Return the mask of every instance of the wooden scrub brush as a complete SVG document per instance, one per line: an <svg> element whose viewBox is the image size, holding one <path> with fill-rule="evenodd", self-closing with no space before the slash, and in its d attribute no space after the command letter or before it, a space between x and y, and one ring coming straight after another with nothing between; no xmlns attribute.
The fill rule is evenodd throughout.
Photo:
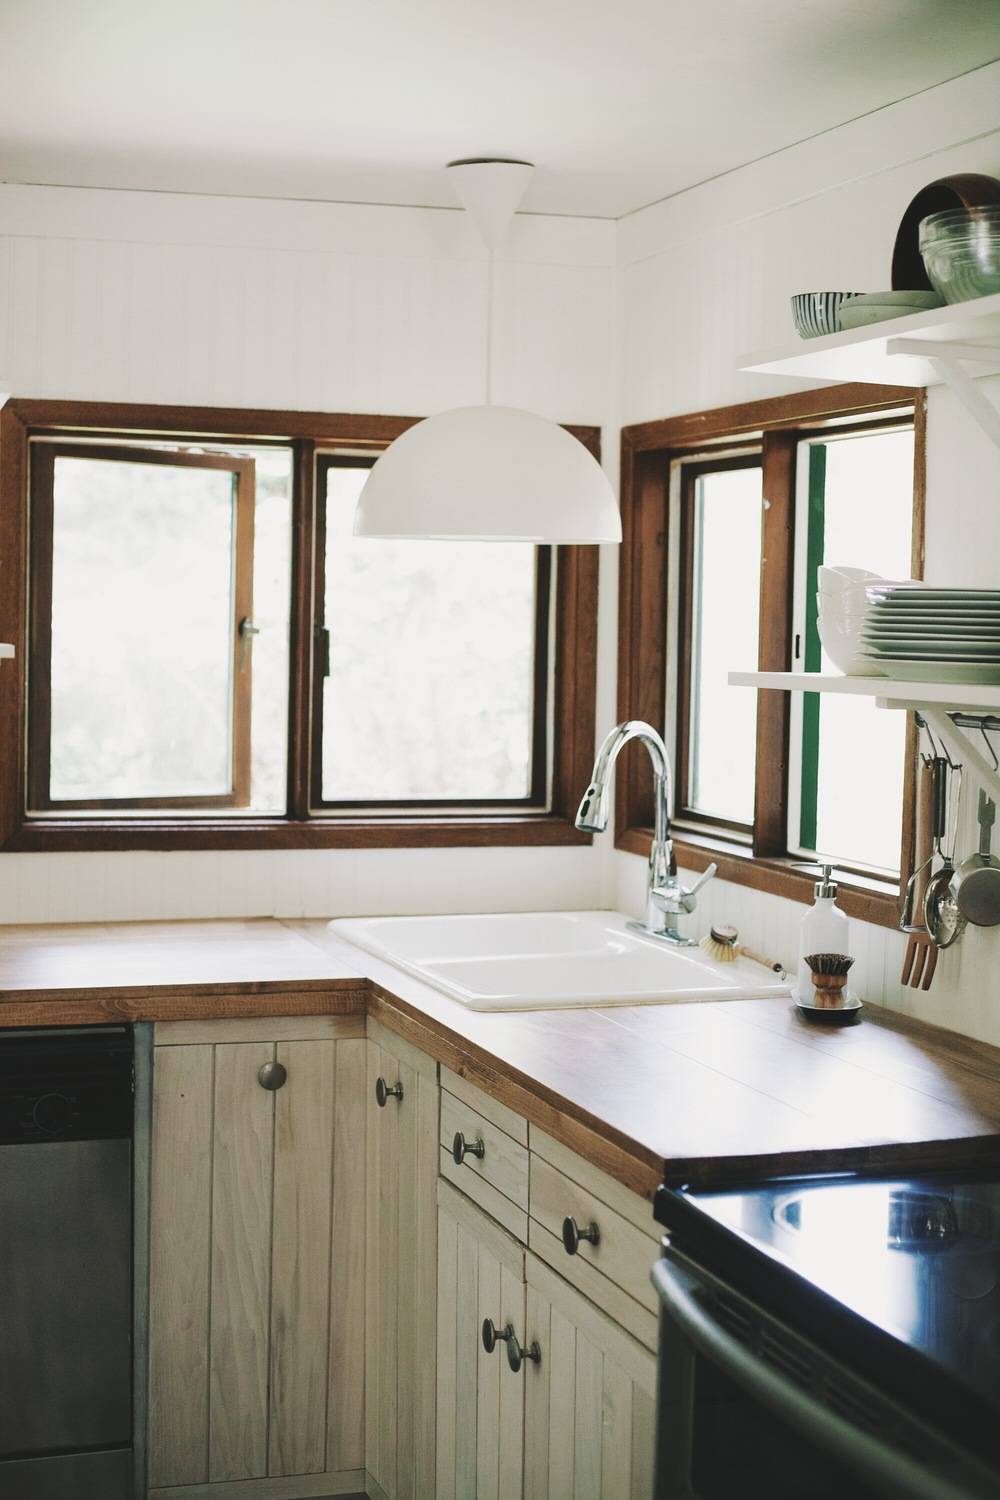
<svg viewBox="0 0 1000 1500"><path fill-rule="evenodd" d="M739 957L744 957L774 972L783 980L787 977L787 972L780 962L763 956L746 946L738 943L738 931L735 927L726 925L713 926L708 935L700 940L699 946L708 956L721 963L733 962Z"/></svg>
<svg viewBox="0 0 1000 1500"><path fill-rule="evenodd" d="M814 1002L817 1007L834 1009L842 1007L844 1003L843 991L846 985L848 974L854 962L853 958L843 954L831 953L805 955L805 961L811 972L814 985Z"/></svg>

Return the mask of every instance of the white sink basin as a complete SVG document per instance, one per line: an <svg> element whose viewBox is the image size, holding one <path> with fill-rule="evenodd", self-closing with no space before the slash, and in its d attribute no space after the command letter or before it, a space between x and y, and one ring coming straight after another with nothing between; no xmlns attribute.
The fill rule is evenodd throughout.
<svg viewBox="0 0 1000 1500"><path fill-rule="evenodd" d="M627 929L627 919L616 912L594 911L348 919L338 919L329 925L339 936L434 986L471 1009L493 1011L766 997L788 995L788 987L771 979L763 968L741 960L723 965L707 957L699 948L673 948Z"/></svg>

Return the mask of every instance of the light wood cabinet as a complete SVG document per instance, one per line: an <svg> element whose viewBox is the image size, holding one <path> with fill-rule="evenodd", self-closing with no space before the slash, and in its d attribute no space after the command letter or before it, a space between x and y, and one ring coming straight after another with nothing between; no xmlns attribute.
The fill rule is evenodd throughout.
<svg viewBox="0 0 1000 1500"><path fill-rule="evenodd" d="M505 1335L521 1340L525 1329L524 1247L443 1180L438 1188L437 1500L519 1500L522 1494L524 1371L513 1373L508 1362ZM491 1352L485 1348L481 1330L488 1319L499 1335Z"/></svg>
<svg viewBox="0 0 1000 1500"><path fill-rule="evenodd" d="M436 1063L370 1018L366 1085L367 1151L366 1397L365 1408L367 1470L387 1500L434 1500L437 1252L438 1096Z"/></svg>
<svg viewBox="0 0 1000 1500"><path fill-rule="evenodd" d="M155 1048L151 1202L149 1471L151 1490L233 1484L290 1476L337 1476L280 1491L317 1494L364 1486L365 1062L364 1018L324 1018L158 1025ZM264 1088L260 1069L277 1064L287 1072L282 1087Z"/></svg>
<svg viewBox="0 0 1000 1500"><path fill-rule="evenodd" d="M538 1342L542 1360L525 1366L524 1500L650 1500L653 1485L655 1357L529 1252L526 1258L526 1339Z"/></svg>

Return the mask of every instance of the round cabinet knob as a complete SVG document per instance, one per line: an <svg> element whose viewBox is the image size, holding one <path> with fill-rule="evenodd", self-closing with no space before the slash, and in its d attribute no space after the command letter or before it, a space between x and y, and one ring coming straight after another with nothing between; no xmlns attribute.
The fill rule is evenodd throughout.
<svg viewBox="0 0 1000 1500"><path fill-rule="evenodd" d="M376 1082L375 1091L377 1104L381 1108L385 1108L389 1098L395 1098L401 1102L403 1098L403 1085L399 1082L389 1087L383 1078L379 1077Z"/></svg>
<svg viewBox="0 0 1000 1500"><path fill-rule="evenodd" d="M482 1325L482 1341L485 1352L489 1354L493 1352L498 1341L507 1341L509 1346L511 1341L514 1337L513 1325L507 1324L503 1330L499 1330L490 1318L486 1318Z"/></svg>
<svg viewBox="0 0 1000 1500"><path fill-rule="evenodd" d="M258 1081L261 1087L269 1091L275 1091L281 1088L287 1080L287 1070L283 1064L275 1061L263 1064L259 1069L257 1075Z"/></svg>
<svg viewBox="0 0 1000 1500"><path fill-rule="evenodd" d="M453 1139L452 1154L455 1165L461 1165L467 1155L471 1155L481 1160L485 1157L485 1143L480 1138L472 1142L467 1141L461 1132L457 1132Z"/></svg>
<svg viewBox="0 0 1000 1500"><path fill-rule="evenodd" d="M562 1231L562 1237L564 1248L567 1254L572 1255L577 1254L581 1241L586 1241L595 1246L599 1245L600 1233L598 1225L592 1221L586 1228L580 1229L574 1218L568 1216L563 1220Z"/></svg>
<svg viewBox="0 0 1000 1500"><path fill-rule="evenodd" d="M515 1374L520 1371L523 1361L528 1360L537 1365L541 1363L541 1351L537 1342L533 1340L529 1346L520 1346L515 1336L511 1337L507 1344L507 1354L509 1367Z"/></svg>

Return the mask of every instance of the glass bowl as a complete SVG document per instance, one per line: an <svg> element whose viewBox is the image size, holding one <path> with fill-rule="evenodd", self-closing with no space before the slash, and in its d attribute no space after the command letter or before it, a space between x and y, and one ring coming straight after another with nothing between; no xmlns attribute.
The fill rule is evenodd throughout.
<svg viewBox="0 0 1000 1500"><path fill-rule="evenodd" d="M920 224L920 250L928 276L935 290L950 304L966 301L1000 292L1000 206L948 211L928 216Z"/></svg>

